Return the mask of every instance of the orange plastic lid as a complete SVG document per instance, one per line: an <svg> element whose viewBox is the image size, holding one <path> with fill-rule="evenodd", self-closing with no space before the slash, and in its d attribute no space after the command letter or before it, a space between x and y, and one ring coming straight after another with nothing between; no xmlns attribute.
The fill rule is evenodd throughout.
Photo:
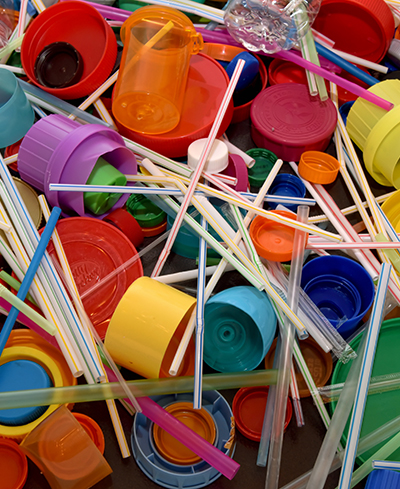
<svg viewBox="0 0 400 489"><path fill-rule="evenodd" d="M192 403L188 402L176 402L166 407L165 410L194 431L210 443L214 444L216 433L216 428L212 415L205 409L195 410ZM161 456L172 463L180 465L191 465L198 462L202 459L199 457L168 433L155 424L153 426L153 436L156 447Z"/></svg>
<svg viewBox="0 0 400 489"><path fill-rule="evenodd" d="M265 411L268 395L269 386L261 386L259 387L248 387L239 389L234 398L232 406L236 426L241 433L248 438L254 441L260 441ZM292 417L292 405L288 397L285 420L284 429L286 429Z"/></svg>
<svg viewBox="0 0 400 489"><path fill-rule="evenodd" d="M1 482L0 484L2 489L21 489L25 484L28 472L28 465L26 456L22 451L17 443L11 440L3 438L0 438L0 466Z"/></svg>
<svg viewBox="0 0 400 489"><path fill-rule="evenodd" d="M323 351L313 339L307 337L307 339L299 341L299 346L312 377L317 387L322 387L327 383L331 375L333 366L332 358L330 354ZM297 368L296 363L295 366L296 378L298 386L300 397L307 397L311 395L302 375ZM272 368L275 352L277 340L275 339L265 358L265 368L269 369Z"/></svg>
<svg viewBox="0 0 400 489"><path fill-rule="evenodd" d="M86 432L102 454L104 454L105 446L105 442L104 435L100 427L97 422L90 417L81 413L72 412L73 416L75 417Z"/></svg>
<svg viewBox="0 0 400 489"><path fill-rule="evenodd" d="M258 254L264 258L272 261L283 262L291 260L293 248L293 244L295 229L280 223L261 216L257 216L252 222L250 228L250 236ZM296 220L296 216L293 212L281 210L273 210L274 213Z"/></svg>
<svg viewBox="0 0 400 489"><path fill-rule="evenodd" d="M300 158L298 168L300 176L311 183L320 184L328 184L334 182L338 174L340 167L339 161L334 157L326 153L318 151L304 151Z"/></svg>

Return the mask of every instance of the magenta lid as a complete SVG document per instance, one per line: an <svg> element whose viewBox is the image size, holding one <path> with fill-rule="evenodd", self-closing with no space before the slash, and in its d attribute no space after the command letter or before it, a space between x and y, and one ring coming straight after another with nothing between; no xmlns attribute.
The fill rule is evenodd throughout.
<svg viewBox="0 0 400 489"><path fill-rule="evenodd" d="M252 105L250 114L252 123L251 133L253 140L258 147L268 149L285 161L299 161L301 154L307 150L313 150L324 151L329 143L337 123L337 112L333 102L329 99L323 102L317 97L312 97L305 85L294 83L286 83L268 87L257 96Z"/></svg>

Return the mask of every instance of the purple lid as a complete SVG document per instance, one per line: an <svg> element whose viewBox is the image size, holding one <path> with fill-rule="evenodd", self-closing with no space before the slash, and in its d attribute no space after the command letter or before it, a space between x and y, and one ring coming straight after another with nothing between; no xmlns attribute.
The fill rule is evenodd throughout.
<svg viewBox="0 0 400 489"><path fill-rule="evenodd" d="M271 151L284 161L299 161L301 155L304 151L311 150L324 151L328 145L336 126L337 120L337 112L333 102L329 99L322 103L318 96L312 97L305 85L293 83L273 85L262 91L255 99L251 107L252 137L257 146Z"/></svg>

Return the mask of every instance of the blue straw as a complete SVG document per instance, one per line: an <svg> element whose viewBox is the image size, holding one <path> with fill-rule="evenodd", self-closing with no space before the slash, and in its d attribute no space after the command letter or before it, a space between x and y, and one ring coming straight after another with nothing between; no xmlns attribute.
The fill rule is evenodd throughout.
<svg viewBox="0 0 400 489"><path fill-rule="evenodd" d="M59 217L61 212L61 208L54 207L47 223L44 229L39 242L17 294L17 297L23 301L26 297L30 287L34 279L39 266ZM19 313L19 310L13 306L8 315L0 334L0 357L8 340L8 339Z"/></svg>
<svg viewBox="0 0 400 489"><path fill-rule="evenodd" d="M347 61L340 56L330 50L317 42L315 44L318 54L319 54L328 60L332 62L368 85L371 86L379 82L378 80L362 70L353 64Z"/></svg>

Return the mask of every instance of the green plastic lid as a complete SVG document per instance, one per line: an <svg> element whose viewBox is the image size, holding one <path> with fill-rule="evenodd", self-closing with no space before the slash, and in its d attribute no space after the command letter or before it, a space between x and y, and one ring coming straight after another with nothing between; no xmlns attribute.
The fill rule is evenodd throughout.
<svg viewBox="0 0 400 489"><path fill-rule="evenodd" d="M101 157L97 161L86 183L88 185L110 185L125 186L127 182L126 176ZM85 209L91 212L95 215L100 215L105 213L113 207L122 195L117 193L91 192L84 192L83 197Z"/></svg>
<svg viewBox="0 0 400 489"><path fill-rule="evenodd" d="M148 198L141 194L132 194L128 199L126 203L126 208L130 214L134 217L142 228L150 228L158 226L166 219L166 213L157 206Z"/></svg>
<svg viewBox="0 0 400 489"><path fill-rule="evenodd" d="M245 152L255 160L255 164L250 168L248 168L248 177L250 185L257 188L261 188L265 180L268 176L278 158L274 153L266 149L262 148L253 148Z"/></svg>
<svg viewBox="0 0 400 489"><path fill-rule="evenodd" d="M398 346L400 342L400 318L383 321L380 332L372 373L372 377L396 373L400 371L400 356L398 353ZM363 422L360 435L360 438L375 430L382 425L399 415L400 395L400 391L398 389L368 396L366 404ZM332 378L332 384L344 382L351 366L351 362L345 364L338 362L334 370ZM382 446L387 442L383 442L377 445L357 458L357 463L362 464L377 451ZM356 352L359 346L362 334L360 333L350 343L350 345ZM393 461L400 460L400 447L387 458ZM348 419L342 438L343 445L346 444L349 423ZM336 401L330 404L331 411L333 412L336 406Z"/></svg>

